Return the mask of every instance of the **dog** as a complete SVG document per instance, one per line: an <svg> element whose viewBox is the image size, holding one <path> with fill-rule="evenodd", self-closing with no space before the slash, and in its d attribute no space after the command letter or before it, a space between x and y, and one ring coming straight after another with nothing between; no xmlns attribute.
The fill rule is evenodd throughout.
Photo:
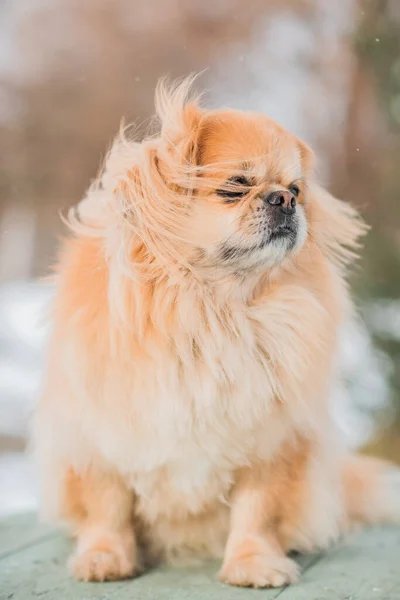
<svg viewBox="0 0 400 600"><path fill-rule="evenodd" d="M159 130L139 143L122 131L108 154L103 170L68 220L73 233L62 245L56 271L56 292L52 309L53 330L42 394L35 415L34 438L41 483L41 503L43 518L67 525L78 543L68 565L77 580L100 581L131 577L161 561L177 561L207 557L223 557L219 580L237 586L272 587L296 582L300 572L289 551L310 552L327 547L356 523L389 521L398 518L391 488L387 484L386 464L349 453L331 415L330 392L340 377L336 367L339 329L354 312L345 277L366 227L354 208L328 194L316 181L313 153L306 144L264 115L232 110L206 110L191 90L191 78L172 84L160 82L155 93Z"/></svg>

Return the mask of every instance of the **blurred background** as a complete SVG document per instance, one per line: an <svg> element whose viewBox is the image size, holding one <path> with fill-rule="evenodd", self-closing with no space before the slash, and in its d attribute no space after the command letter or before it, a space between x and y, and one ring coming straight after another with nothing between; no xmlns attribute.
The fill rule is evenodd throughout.
<svg viewBox="0 0 400 600"><path fill-rule="evenodd" d="M265 112L306 140L318 154L320 179L338 196L357 205L372 228L362 259L354 270L351 281L361 320L344 328L341 364L347 384L347 393L338 392L335 404L340 422L353 444L400 463L400 0L210 0L3 0L0 4L0 514L25 510L36 505L32 470L25 453L28 427L39 385L47 332L46 311L52 287L40 279L49 273L63 228L59 214L82 197L122 119L143 123L153 112L153 91L159 75L179 76L206 69L197 84L207 89L206 103L211 107L224 105Z"/></svg>

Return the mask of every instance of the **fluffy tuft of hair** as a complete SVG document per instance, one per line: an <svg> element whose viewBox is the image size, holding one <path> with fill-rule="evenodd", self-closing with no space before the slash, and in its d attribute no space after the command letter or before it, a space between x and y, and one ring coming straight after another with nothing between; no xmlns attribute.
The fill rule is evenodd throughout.
<svg viewBox="0 0 400 600"><path fill-rule="evenodd" d="M171 82L166 78L160 79L157 85L155 95L155 102L156 114L159 120L161 127L161 136L167 143L176 148L182 140L192 136L196 131L200 123L202 112L199 106L202 95L193 93L193 87L198 75L191 75L181 80ZM188 159L183 152L182 157L183 160Z"/></svg>

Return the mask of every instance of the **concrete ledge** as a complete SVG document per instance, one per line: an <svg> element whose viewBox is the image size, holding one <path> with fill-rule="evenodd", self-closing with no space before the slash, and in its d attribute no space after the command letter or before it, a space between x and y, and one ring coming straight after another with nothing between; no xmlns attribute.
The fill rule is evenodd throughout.
<svg viewBox="0 0 400 600"><path fill-rule="evenodd" d="M185 568L163 568L152 571L134 580L112 583L87 584L75 582L69 577L65 567L65 561L71 549L71 543L59 533L38 524L34 514L15 517L0 521L0 600L24 600L28 599L53 600L214 600L270 600L278 597L282 600L400 600L400 528L392 527L367 530L353 535L324 555L298 557L303 569L301 582L294 586L270 590L257 590L234 588L221 584L214 579L219 566L212 562L200 566Z"/></svg>

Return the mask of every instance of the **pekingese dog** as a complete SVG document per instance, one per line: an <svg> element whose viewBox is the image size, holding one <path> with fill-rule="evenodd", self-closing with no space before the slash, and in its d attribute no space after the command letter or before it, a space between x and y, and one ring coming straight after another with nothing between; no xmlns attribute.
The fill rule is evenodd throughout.
<svg viewBox="0 0 400 600"><path fill-rule="evenodd" d="M110 150L102 172L69 219L74 235L63 244L57 270L57 290L53 308L54 325L44 389L36 414L35 431L36 452L42 476L42 506L44 517L68 524L78 544L68 566L75 577L84 581L129 578L155 562L197 556L224 557L219 579L234 585L260 587L279 586L297 581L298 565L286 555L292 550L307 552L327 546L354 523L388 520L397 517L392 497L385 490L385 467L377 462L348 454L331 416L330 391L338 376L335 369L339 328L353 310L344 275L365 228L354 209L330 195L315 182L312 151L300 140L264 115L232 110L205 110L189 93L190 79L177 85L159 84L155 97L160 131L138 143L121 134Z"/></svg>

